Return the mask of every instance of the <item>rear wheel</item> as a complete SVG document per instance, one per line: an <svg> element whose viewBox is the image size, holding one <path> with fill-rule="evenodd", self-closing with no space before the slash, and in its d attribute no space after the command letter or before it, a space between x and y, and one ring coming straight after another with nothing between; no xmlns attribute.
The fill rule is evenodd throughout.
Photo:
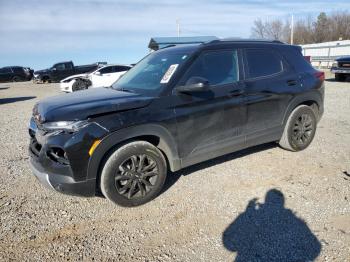
<svg viewBox="0 0 350 262"><path fill-rule="evenodd" d="M127 144L119 148L110 155L103 168L100 181L101 191L106 198L115 203L122 206L136 206L141 205L151 200L157 196L161 190L164 184L166 178L167 170L165 158L158 148L147 142L141 141L135 141Z"/></svg>
<svg viewBox="0 0 350 262"><path fill-rule="evenodd" d="M317 122L316 118L315 113L311 107L305 105L301 105L294 109L290 116L287 122L281 139L279 143L282 148L292 151L299 151L304 149L308 147L312 141L314 137L316 130Z"/></svg>

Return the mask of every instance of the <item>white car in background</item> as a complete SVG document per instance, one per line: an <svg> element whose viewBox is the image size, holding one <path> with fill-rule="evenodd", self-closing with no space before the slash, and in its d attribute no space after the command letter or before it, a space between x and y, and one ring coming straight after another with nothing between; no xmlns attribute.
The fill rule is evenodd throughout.
<svg viewBox="0 0 350 262"><path fill-rule="evenodd" d="M108 65L101 67L93 72L88 74L82 74L70 76L60 81L60 87L61 91L66 92L73 92L90 88L94 88L110 86L116 81L132 67L131 65L124 65L116 64L114 65Z"/></svg>

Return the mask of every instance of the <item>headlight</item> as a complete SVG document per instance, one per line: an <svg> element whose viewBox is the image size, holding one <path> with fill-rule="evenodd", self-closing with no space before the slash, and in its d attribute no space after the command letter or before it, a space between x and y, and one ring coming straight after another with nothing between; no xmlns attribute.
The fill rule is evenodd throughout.
<svg viewBox="0 0 350 262"><path fill-rule="evenodd" d="M336 62L332 64L332 67L338 67L338 62Z"/></svg>
<svg viewBox="0 0 350 262"><path fill-rule="evenodd" d="M77 131L85 126L89 124L90 123L86 120L82 121L64 121L50 122L42 124L43 129L47 130L52 131L60 130L73 132Z"/></svg>

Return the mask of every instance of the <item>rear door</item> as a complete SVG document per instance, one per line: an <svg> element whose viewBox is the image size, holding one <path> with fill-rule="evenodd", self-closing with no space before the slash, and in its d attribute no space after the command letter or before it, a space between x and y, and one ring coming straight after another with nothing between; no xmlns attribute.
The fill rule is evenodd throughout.
<svg viewBox="0 0 350 262"><path fill-rule="evenodd" d="M178 84L183 86L192 77L199 77L207 79L211 88L207 91L188 93L173 93L173 98L175 102L175 111L177 122L177 142L179 146L179 152L180 156L183 160L182 165L187 166L208 159L231 152L238 148L241 148L245 141L243 130L246 118L246 109L244 103L244 88L243 83L240 79L240 52L236 49L229 50L203 51L189 68Z"/></svg>
<svg viewBox="0 0 350 262"><path fill-rule="evenodd" d="M300 88L300 81L297 74L293 70L278 51L272 48L248 48L244 50L246 98L247 106L247 122L246 129L248 145L252 144L268 142L280 137L282 130L282 124L284 115L288 102L291 98L293 93Z"/></svg>

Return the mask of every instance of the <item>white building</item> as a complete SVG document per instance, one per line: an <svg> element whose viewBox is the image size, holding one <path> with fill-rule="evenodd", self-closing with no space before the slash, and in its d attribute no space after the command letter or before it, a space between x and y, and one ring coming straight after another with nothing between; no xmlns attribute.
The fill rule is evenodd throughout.
<svg viewBox="0 0 350 262"><path fill-rule="evenodd" d="M316 67L330 67L336 58L343 56L350 55L350 40L343 40L337 41L328 42L313 44L302 45L303 55L306 56L310 56L311 58L312 65Z"/></svg>

